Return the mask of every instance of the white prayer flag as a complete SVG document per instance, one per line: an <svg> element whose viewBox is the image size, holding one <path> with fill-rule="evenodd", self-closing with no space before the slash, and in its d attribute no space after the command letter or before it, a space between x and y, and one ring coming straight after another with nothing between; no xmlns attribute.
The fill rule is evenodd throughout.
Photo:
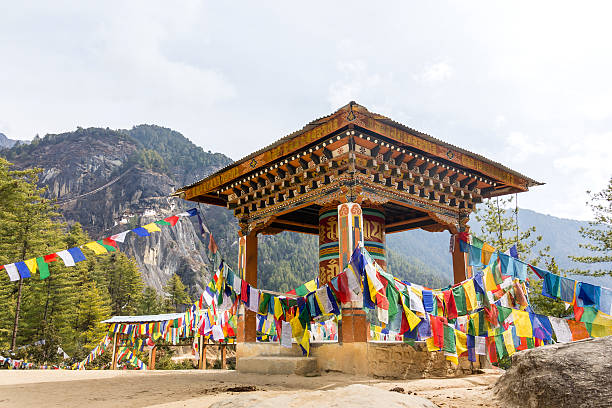
<svg viewBox="0 0 612 408"><path fill-rule="evenodd" d="M480 336L475 336L475 351L477 355L486 355L486 337Z"/></svg>
<svg viewBox="0 0 612 408"><path fill-rule="evenodd" d="M75 266L75 262L71 253L66 250L62 250L64 251L57 252L57 254L63 261L65 265L65 266L70 267Z"/></svg>
<svg viewBox="0 0 612 408"><path fill-rule="evenodd" d="M425 310L423 304L422 299L419 295L418 289L412 286L411 286L409 291L410 307L411 310L425 314Z"/></svg>
<svg viewBox="0 0 612 408"><path fill-rule="evenodd" d="M123 243L125 240L126 235L130 232L132 231L130 230L128 230L111 236L110 238L115 241L118 242Z"/></svg>
<svg viewBox="0 0 612 408"><path fill-rule="evenodd" d="M327 286L322 287L316 290L316 296L318 301L322 307L323 309L323 313L325 314L329 314L333 311L333 307L327 293Z"/></svg>
<svg viewBox="0 0 612 408"><path fill-rule="evenodd" d="M557 338L557 341L563 343L568 342L572 342L572 336L567 320L555 317L549 317L549 320Z"/></svg>
<svg viewBox="0 0 612 408"><path fill-rule="evenodd" d="M346 273L348 286L350 290L351 294L351 300L353 300L354 295L352 294L357 295L361 294L361 286L359 280L356 275L352 268L347 267L344 272Z"/></svg>
<svg viewBox="0 0 612 408"><path fill-rule="evenodd" d="M17 269L16 265L13 263L12 264L8 264L4 266L7 272L10 279L10 281L16 281L20 279L20 276Z"/></svg>
<svg viewBox="0 0 612 408"><path fill-rule="evenodd" d="M212 328L213 339L216 341L219 341L224 339L224 335L222 327L219 325L214 325Z"/></svg>
<svg viewBox="0 0 612 408"><path fill-rule="evenodd" d="M250 287L249 296L249 300L248 309L252 311L257 312L259 308L259 292L256 288Z"/></svg>
<svg viewBox="0 0 612 408"><path fill-rule="evenodd" d="M291 326L290 322L282 321L281 330L281 345L282 347L291 348L292 346L292 335Z"/></svg>
<svg viewBox="0 0 612 408"><path fill-rule="evenodd" d="M235 293L238 295L240 295L241 294L242 280L238 275L234 274L234 279L232 283L233 288Z"/></svg>

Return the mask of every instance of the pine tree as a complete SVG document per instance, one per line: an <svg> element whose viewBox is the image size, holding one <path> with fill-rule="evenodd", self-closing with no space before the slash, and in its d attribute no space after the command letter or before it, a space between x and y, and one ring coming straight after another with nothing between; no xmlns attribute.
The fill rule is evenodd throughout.
<svg viewBox="0 0 612 408"><path fill-rule="evenodd" d="M0 158L0 193L3 199L0 205L0 217L2 221L0 225L0 259L1 263L13 263L45 254L61 234L61 224L53 221L57 215L52 204L43 197L45 190L37 187L39 169L17 171L9 169L10 163ZM5 296L0 296L11 306L15 306L9 309L13 321L11 332L10 348L15 350L19 328L19 323L23 298L28 295L29 287L36 282L31 278L26 281L20 279L16 282L12 301Z"/></svg>
<svg viewBox="0 0 612 408"><path fill-rule="evenodd" d="M587 256L569 256L574 261L589 265L595 265L608 264L597 270L584 270L576 269L571 272L585 275L596 276L612 275L612 270L609 266L612 261L612 176L607 185L602 191L593 194L589 192L590 201L586 204L590 206L594 216L594 220L590 222L588 227L581 227L580 230L582 237L591 242L579 244L579 247L590 251L594 254Z"/></svg>
<svg viewBox="0 0 612 408"><path fill-rule="evenodd" d="M554 258L549 255L550 248L547 246L535 252L535 248L542 239L536 232L535 225L520 231L518 224L519 209L515 205L513 209L514 198L512 196L507 198L498 198L486 200L483 204L484 208L477 208L475 215L476 220L481 223L481 233L478 237L489 244L504 252L516 245L520 260L535 266L543 262L543 268L555 273L564 275L565 273L559 270ZM530 299L535 311L542 314L556 316L564 316L568 315L563 303L557 299L550 299L541 295L542 284L533 273L529 273L530 289Z"/></svg>
<svg viewBox="0 0 612 408"><path fill-rule="evenodd" d="M154 288L147 286L144 290L142 298L138 308L138 314L142 314L146 315L153 314L159 314L165 311L164 299L160 296Z"/></svg>
<svg viewBox="0 0 612 408"><path fill-rule="evenodd" d="M186 288L177 274L173 274L166 284L163 288L166 294L166 300L168 307L169 311L177 312L180 311L179 306L192 302L187 293Z"/></svg>

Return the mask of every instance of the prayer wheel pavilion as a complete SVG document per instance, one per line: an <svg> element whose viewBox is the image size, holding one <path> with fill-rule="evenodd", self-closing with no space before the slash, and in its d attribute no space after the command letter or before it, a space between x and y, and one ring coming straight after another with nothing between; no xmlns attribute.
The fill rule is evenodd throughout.
<svg viewBox="0 0 612 408"><path fill-rule="evenodd" d="M232 209L240 227L238 271L250 285L257 286L257 235L262 234L276 234L285 230L319 235L319 283L324 284L343 271L355 246L361 241L374 260L385 270L386 266L385 234L420 228L432 232L449 231L453 237L466 230L470 214L482 199L526 191L539 183L519 173L479 155L449 144L370 111L353 101L331 114L311 122L301 129L241 159L205 178L178 190L175 194L186 200L226 207ZM343 305L342 320L339 336L341 342L367 341L367 326L361 309ZM471 275L464 255L454 237L451 241L454 281L461 282ZM255 342L255 315L248 311L239 325L238 342Z"/></svg>

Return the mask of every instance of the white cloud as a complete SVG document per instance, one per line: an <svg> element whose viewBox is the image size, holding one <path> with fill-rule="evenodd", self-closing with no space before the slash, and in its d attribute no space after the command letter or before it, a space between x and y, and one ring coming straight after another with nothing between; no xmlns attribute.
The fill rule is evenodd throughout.
<svg viewBox="0 0 612 408"><path fill-rule="evenodd" d="M454 72L453 67L446 62L438 62L427 67L420 73L414 76L415 80L418 80L427 83L440 82L448 80L452 77Z"/></svg>

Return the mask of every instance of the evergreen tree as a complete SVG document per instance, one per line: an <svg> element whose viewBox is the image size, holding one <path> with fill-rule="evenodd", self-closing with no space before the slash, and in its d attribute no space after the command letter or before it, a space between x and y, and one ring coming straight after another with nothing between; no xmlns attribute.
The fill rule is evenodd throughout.
<svg viewBox="0 0 612 408"><path fill-rule="evenodd" d="M165 312L164 300L157 292L154 288L147 286L144 290L138 309L138 314L148 315L153 314L159 314Z"/></svg>
<svg viewBox="0 0 612 408"><path fill-rule="evenodd" d="M588 227L580 227L580 233L584 239L591 242L578 244L580 248L588 249L594 254L587 256L570 256L570 259L588 265L608 265L596 270L573 270L572 272L585 275L596 276L612 275L612 268L609 266L612 261L612 176L607 185L602 191L593 194L589 192L590 200L587 204L591 207L594 216L594 220L590 222Z"/></svg>
<svg viewBox="0 0 612 408"><path fill-rule="evenodd" d="M512 246L516 245L520 260L535 266L543 262L543 268L558 274L565 274L560 272L554 258L549 255L550 248L546 247L536 252L535 247L543 238L536 234L536 229L533 225L525 230L520 230L518 224L519 208L513 205L515 198L511 196L507 198L498 198L486 200L481 207L475 211L475 218L482 226L479 238L503 252L509 250ZM536 312L547 315L560 316L566 316L567 314L564 304L560 300L547 298L541 295L542 283L533 273L529 273L530 296L532 306Z"/></svg>
<svg viewBox="0 0 612 408"><path fill-rule="evenodd" d="M182 305L191 303L191 299L187 293L185 285L182 283L181 279L177 274L173 274L164 287L165 296L167 305L168 305L167 310L174 312L180 312L180 306Z"/></svg>
<svg viewBox="0 0 612 408"><path fill-rule="evenodd" d="M52 220L58 215L49 200L42 198L45 190L37 187L39 169L17 171L9 169L10 163L0 158L0 193L3 199L0 205L0 260L3 264L21 261L45 254L61 234L61 225ZM14 293L8 296L6 292L1 297L8 302L9 309L5 316L11 316L13 321L11 332L10 348L15 350L19 328L19 322L24 294L35 281L32 277L26 281L19 279L14 285Z"/></svg>

